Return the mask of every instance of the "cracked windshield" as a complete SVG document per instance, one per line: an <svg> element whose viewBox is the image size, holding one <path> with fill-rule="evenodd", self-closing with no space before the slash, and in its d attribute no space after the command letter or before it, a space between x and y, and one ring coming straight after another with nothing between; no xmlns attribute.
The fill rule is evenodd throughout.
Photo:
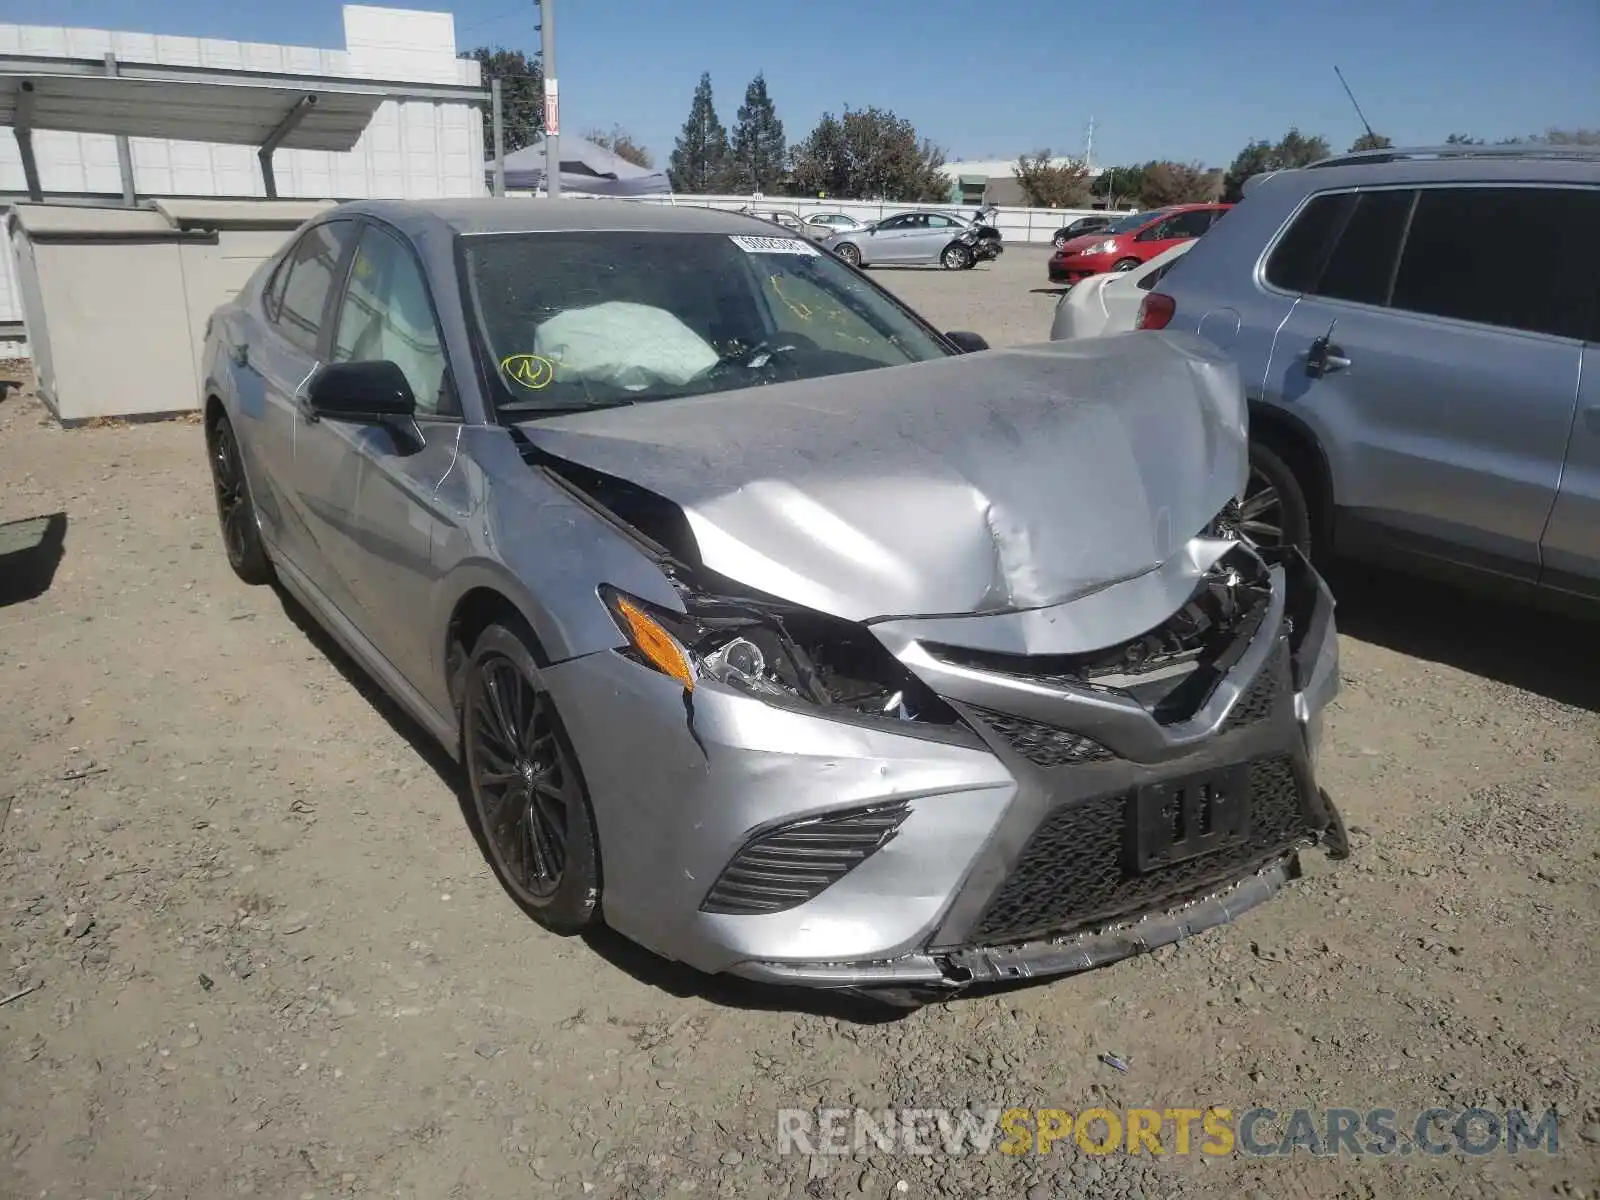
<svg viewBox="0 0 1600 1200"><path fill-rule="evenodd" d="M699 233L681 234L604 232L465 237L471 295L491 358L498 365L499 408L520 413L605 407L853 372L944 357L954 352L937 335L851 269L800 237Z"/></svg>

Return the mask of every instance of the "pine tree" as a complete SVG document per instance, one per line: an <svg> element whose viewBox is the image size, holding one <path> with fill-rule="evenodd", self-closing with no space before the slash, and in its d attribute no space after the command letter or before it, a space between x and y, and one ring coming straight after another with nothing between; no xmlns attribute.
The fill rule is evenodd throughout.
<svg viewBox="0 0 1600 1200"><path fill-rule="evenodd" d="M714 194L726 184L729 149L727 132L717 116L713 100L711 80L708 72L703 74L695 90L690 113L676 142L668 163L669 180L674 190L691 194Z"/></svg>
<svg viewBox="0 0 1600 1200"><path fill-rule="evenodd" d="M771 193L780 189L785 172L787 145L783 125L777 116L763 74L758 74L747 87L744 103L738 111L729 172L733 189L741 193Z"/></svg>

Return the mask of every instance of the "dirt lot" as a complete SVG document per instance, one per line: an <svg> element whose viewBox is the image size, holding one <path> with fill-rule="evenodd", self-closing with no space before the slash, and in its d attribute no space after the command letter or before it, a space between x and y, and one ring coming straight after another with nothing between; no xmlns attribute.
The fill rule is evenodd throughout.
<svg viewBox="0 0 1600 1200"><path fill-rule="evenodd" d="M697 978L608 939L560 940L539 930L501 893L463 824L460 777L279 595L236 582L219 546L198 425L184 421L64 432L26 392L0 402L0 523L64 513L62 558L40 595L9 559L0 562L0 999L39 985L0 1008L0 1197L638 1196L1355 1197L1595 1196L1600 1185L1600 829L1600 640L1595 631L1361 571L1339 580L1345 676L1321 770L1353 830L1356 856L1341 866L1309 853L1305 878L1268 906L1165 952L1071 980L953 1002L896 1020ZM1063 1144L1047 1157L778 1157L775 1109L823 1105L1385 1107L1406 1115L1429 1107L1558 1108L1559 1154L1321 1159L1090 1158ZM1050 320L1041 253L1021 250L978 272L875 272L946 328L976 328L998 343L1040 339ZM1108 1051L1127 1059L1126 1074L1098 1061Z"/></svg>

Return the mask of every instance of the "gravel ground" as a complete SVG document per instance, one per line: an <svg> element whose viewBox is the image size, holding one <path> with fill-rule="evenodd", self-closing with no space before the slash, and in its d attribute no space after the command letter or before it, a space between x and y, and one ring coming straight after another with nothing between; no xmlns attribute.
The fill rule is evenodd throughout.
<svg viewBox="0 0 1600 1200"><path fill-rule="evenodd" d="M181 421L63 432L25 391L0 401L0 523L64 513L64 556L41 595L0 558L0 998L0 1028L0 1197L537 1196L1443 1197L1600 1195L1600 1007L1596 994L1600 671L1597 632L1365 571L1338 578L1346 686L1332 713L1321 775L1352 826L1355 858L1342 865L1308 853L1305 878L1270 904L1165 952L1057 983L959 1000L899 1018L693 976L606 937L564 941L538 930L500 891L461 820L461 777L285 599L232 578L218 541L198 424ZM1469 1158L1091 1158L1063 1144L1047 1157L779 1157L778 1107L970 1104L1388 1108L1557 1107L1561 1152ZM975 328L998 344L1042 339L1051 314L1042 253L1023 249L974 272L874 271L944 328Z"/></svg>

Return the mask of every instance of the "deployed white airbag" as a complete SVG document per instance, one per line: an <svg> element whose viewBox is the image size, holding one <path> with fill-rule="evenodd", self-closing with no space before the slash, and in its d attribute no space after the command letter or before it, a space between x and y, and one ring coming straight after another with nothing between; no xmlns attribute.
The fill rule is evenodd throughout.
<svg viewBox="0 0 1600 1200"><path fill-rule="evenodd" d="M712 346L669 311L654 306L617 301L564 311L540 324L535 333L535 353L557 363L558 378L585 379L637 391L666 382L675 385L685 384L718 361L719 356Z"/></svg>

